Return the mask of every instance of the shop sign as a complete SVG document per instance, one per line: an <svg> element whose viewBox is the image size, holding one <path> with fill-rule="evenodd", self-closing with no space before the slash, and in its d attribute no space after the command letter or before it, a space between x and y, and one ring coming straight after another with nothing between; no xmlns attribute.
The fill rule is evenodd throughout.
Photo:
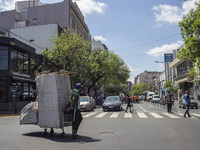
<svg viewBox="0 0 200 150"><path fill-rule="evenodd" d="M30 78L30 75L17 72L12 72L12 75L15 76L27 78Z"/></svg>

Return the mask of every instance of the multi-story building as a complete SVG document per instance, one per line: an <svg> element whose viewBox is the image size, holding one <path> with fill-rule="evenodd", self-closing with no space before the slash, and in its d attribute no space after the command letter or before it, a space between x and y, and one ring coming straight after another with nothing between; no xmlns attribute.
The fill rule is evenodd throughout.
<svg viewBox="0 0 200 150"><path fill-rule="evenodd" d="M159 76L161 73L162 72L153 71L149 71L145 70L144 72L140 74L136 77L134 82L136 83L134 84L147 83L150 85L152 91L159 93L157 92L159 92L158 88L159 90L159 86L158 79L159 81Z"/></svg>
<svg viewBox="0 0 200 150"><path fill-rule="evenodd" d="M169 65L170 68L174 68L175 70L173 72L173 76L172 74L173 80L171 81L174 81L174 84L178 85L179 89L178 90L178 100L183 94L184 96L185 91L188 90L190 94L191 95L195 94L193 92L193 79L189 77L188 77L187 73L191 72L190 71L191 66L192 68L192 63L191 65L190 61L185 60L181 60L177 58L177 52L181 49L177 49L178 50L174 50L173 54L174 52L175 55L174 59Z"/></svg>
<svg viewBox="0 0 200 150"><path fill-rule="evenodd" d="M35 47L38 54L41 54L42 50L41 49L48 45L48 42L46 43L39 41L42 39L48 40L52 36L49 34L54 34L61 29L70 29L70 32L78 32L86 41L91 41L91 36L88 28L84 20L84 17L76 3L71 0L64 0L63 2L51 4L44 4L40 2L40 0L30 0L28 1L22 1L16 2L15 10L0 12L0 31L4 32L7 31L11 34L8 34L18 39L23 40L19 37L26 37L23 39L27 39L31 46ZM46 26L50 24L57 24L57 27L53 26Z"/></svg>
<svg viewBox="0 0 200 150"><path fill-rule="evenodd" d="M108 52L108 49L106 45L104 44L102 44L102 42L98 40L97 42L95 39L92 39L92 44L91 42L92 50L96 49L107 50Z"/></svg>

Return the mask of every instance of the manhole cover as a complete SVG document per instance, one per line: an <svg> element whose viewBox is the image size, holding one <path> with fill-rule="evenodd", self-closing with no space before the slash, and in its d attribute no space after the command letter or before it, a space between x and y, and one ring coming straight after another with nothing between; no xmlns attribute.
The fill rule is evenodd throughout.
<svg viewBox="0 0 200 150"><path fill-rule="evenodd" d="M112 132L101 132L98 134L105 135L113 135L117 133Z"/></svg>

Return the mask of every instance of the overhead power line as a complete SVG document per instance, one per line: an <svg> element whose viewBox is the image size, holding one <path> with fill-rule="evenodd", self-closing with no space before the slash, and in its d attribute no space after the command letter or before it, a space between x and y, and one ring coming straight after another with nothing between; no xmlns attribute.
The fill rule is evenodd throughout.
<svg viewBox="0 0 200 150"><path fill-rule="evenodd" d="M137 45L124 48L117 49L114 51L118 51L128 49L139 47L147 45L161 41L175 36L180 35L180 33L175 33L177 34L174 34L170 36L166 37L153 41L150 42Z"/></svg>

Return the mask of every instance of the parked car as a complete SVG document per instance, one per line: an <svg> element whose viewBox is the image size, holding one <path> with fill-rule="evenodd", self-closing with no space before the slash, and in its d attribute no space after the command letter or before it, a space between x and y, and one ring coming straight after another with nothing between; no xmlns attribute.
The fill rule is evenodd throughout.
<svg viewBox="0 0 200 150"><path fill-rule="evenodd" d="M159 103L160 102L160 98L159 95L154 94L152 97L152 100L150 100L154 103Z"/></svg>
<svg viewBox="0 0 200 150"><path fill-rule="evenodd" d="M197 101L193 96L189 96L191 102L190 107L190 108L194 108L198 109L198 105ZM179 100L179 107L182 108L186 108L184 97L183 95Z"/></svg>
<svg viewBox="0 0 200 150"><path fill-rule="evenodd" d="M81 104L80 109L82 111L92 111L95 107L96 109L96 103L94 98L90 96L81 96L80 99L80 106Z"/></svg>
<svg viewBox="0 0 200 150"><path fill-rule="evenodd" d="M122 100L121 102L119 96L108 96L105 100L102 106L103 111L108 110L120 110L118 111L122 110Z"/></svg>

